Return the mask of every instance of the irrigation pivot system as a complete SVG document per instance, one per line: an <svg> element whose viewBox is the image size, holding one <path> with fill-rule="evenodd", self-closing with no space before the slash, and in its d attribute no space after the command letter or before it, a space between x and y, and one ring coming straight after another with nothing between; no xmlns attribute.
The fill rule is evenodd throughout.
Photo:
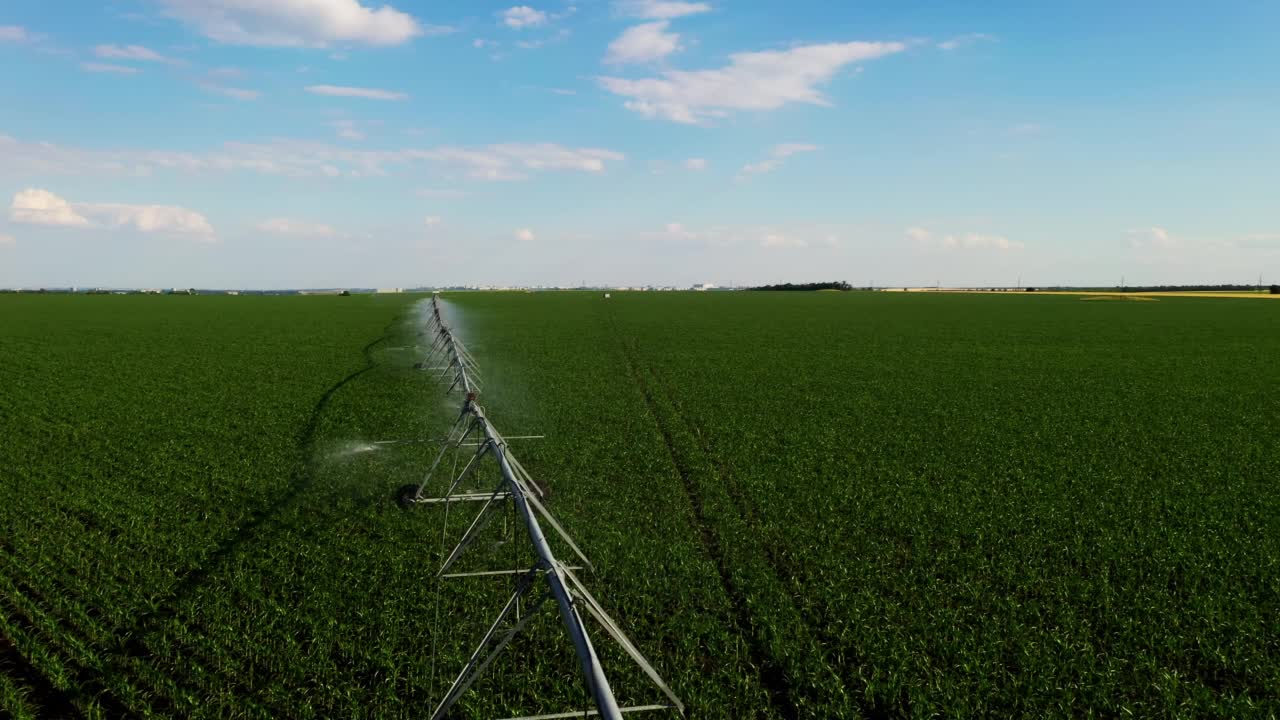
<svg viewBox="0 0 1280 720"><path fill-rule="evenodd" d="M439 295L432 295L426 329L434 341L419 368L437 373L437 379L449 384L447 392L462 396L461 411L421 484L404 486L398 495L402 505L444 505L446 515L443 548L449 508L456 503L482 502L481 509L437 571L437 580L499 575L516 576L515 589L431 715L431 720L441 720L497 656L549 600L554 601L578 659L585 689L596 708L525 718L520 720L545 720L593 715L618 720L626 713L672 709L684 716L684 705L574 573L582 568L568 565L556 559L543 528L543 522L557 534L589 570L593 568L583 552L542 503L544 492L511 452L507 441L489 420L479 403L480 379L474 358L453 334L443 316ZM509 505L525 529L535 558L531 567L483 572L449 572L493 518ZM663 704L619 707L584 621L584 611L638 666L669 701ZM495 461L501 480L491 492L468 492L460 488L488 460ZM445 457L452 451L455 455L447 489L441 496L427 497L424 492L435 476L443 470ZM474 448L459 472L456 460L464 448Z"/></svg>

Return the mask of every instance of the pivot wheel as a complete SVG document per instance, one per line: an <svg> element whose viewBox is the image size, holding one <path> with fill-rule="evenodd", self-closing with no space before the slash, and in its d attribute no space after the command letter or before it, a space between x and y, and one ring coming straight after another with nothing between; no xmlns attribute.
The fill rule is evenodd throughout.
<svg viewBox="0 0 1280 720"><path fill-rule="evenodd" d="M403 508L407 508L413 505L419 489L419 485L409 484L401 487L396 493L397 503Z"/></svg>

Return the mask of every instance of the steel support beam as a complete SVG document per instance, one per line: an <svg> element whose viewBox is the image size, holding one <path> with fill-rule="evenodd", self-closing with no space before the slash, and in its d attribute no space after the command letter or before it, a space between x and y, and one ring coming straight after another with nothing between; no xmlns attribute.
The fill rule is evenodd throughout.
<svg viewBox="0 0 1280 720"><path fill-rule="evenodd" d="M596 710L533 716L526 720L546 720L590 715L615 720L622 720L622 713L669 709L684 714L684 706L606 612L573 575L573 569L556 559L539 519L545 520L589 569L591 565L579 547L537 498L543 491L509 451L506 439L496 430L476 400L479 389L475 360L454 336L443 318L438 296L432 296L431 324L436 336L431 355L443 352L445 363L438 378L443 379L452 371L448 392L460 391L464 397L461 414L413 500L417 503L445 503L481 501L485 504L437 573L437 577L469 577L518 573L522 576L515 591L431 716L435 720L442 719L509 640L532 618L532 612L519 616L520 599L543 579L547 586L536 605L549 598L555 602L565 629L574 646L585 688ZM492 517L496 501L510 500L526 531L537 562L528 570L446 574ZM671 704L620 708L588 633L580 607L592 616L670 700ZM450 447L457 449L465 444L478 448L442 498L421 498L422 491ZM495 457L503 480L491 493L453 493L487 454ZM515 613L516 620L504 635L501 630L504 624ZM466 427L462 435L454 440L458 427ZM478 431L476 441L468 442L469 435Z"/></svg>

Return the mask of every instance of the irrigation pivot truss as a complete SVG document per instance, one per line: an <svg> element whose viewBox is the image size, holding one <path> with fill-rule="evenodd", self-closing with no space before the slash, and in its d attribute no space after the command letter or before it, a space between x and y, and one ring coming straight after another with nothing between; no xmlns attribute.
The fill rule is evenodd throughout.
<svg viewBox="0 0 1280 720"><path fill-rule="evenodd" d="M444 505L446 514L454 503L482 502L481 509L436 573L438 580L498 575L516 576L515 589L431 715L431 720L442 720L495 658L549 600L554 601L578 659L585 688L596 708L526 718L522 720L545 720L593 715L618 720L626 713L669 709L685 715L684 705L576 575L577 568L556 559L542 526L549 526L588 569L594 569L583 552L542 503L544 492L511 452L506 438L498 432L477 400L481 387L475 360L446 324L438 294L432 296L426 332L434 339L426 357L417 367L435 373L438 380L463 398L460 412L421 484L402 487L398 498L403 506ZM509 503L525 529L535 557L531 567L487 572L449 572L486 526ZM604 634L629 656L668 700L664 704L619 707L584 620L584 612L598 623ZM456 455L463 448L475 448L460 471L449 470L449 484L443 495L430 497L425 494L429 482L444 469L443 461L452 450ZM491 492L467 492L461 489L478 466L492 459L502 479Z"/></svg>

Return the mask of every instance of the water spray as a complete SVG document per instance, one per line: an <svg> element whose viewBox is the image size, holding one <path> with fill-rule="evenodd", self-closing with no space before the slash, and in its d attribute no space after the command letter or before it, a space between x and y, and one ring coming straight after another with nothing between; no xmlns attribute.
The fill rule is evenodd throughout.
<svg viewBox="0 0 1280 720"><path fill-rule="evenodd" d="M503 649L549 600L554 601L578 659L584 687L596 709L536 716L548 719L595 715L612 720L621 720L623 713L670 710L685 716L683 703L574 573L585 568L595 571L585 554L543 504L547 494L511 452L508 438L500 434L477 401L482 389L477 362L445 323L438 294L432 297L425 329L418 336L431 339L429 353L414 367L432 374L446 389L446 394L462 397L461 410L422 482L402 487L396 496L403 507L451 505L482 502L481 509L436 573L437 580L503 575L517 577L515 589L431 715L431 720L442 720ZM512 507L523 525L535 555L532 567L483 572L448 572L503 507ZM619 707L580 610L595 620L606 637L622 649L665 697L666 703ZM471 448L467 462L456 474L451 469L449 486L442 496L426 497L425 488L443 467L443 461L451 450L457 458L463 448ZM467 492L459 488L484 462L495 462L502 479L491 492ZM567 565L556 558L542 528L545 522L581 561L581 565ZM543 436L519 436L525 440ZM385 445L402 441L379 441Z"/></svg>

